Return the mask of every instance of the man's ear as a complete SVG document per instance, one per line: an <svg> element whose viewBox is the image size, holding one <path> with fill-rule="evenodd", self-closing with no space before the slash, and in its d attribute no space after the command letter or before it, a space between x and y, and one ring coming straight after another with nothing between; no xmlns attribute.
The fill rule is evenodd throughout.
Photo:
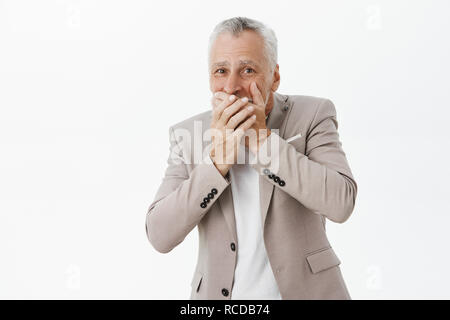
<svg viewBox="0 0 450 320"><path fill-rule="evenodd" d="M271 89L274 93L278 88L280 84L280 80L279 65L277 64L273 72L273 82L271 88Z"/></svg>

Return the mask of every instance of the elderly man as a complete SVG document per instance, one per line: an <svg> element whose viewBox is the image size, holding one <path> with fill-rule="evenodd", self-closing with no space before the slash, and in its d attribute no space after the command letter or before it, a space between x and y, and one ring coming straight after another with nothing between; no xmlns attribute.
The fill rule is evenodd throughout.
<svg viewBox="0 0 450 320"><path fill-rule="evenodd" d="M191 299L351 299L340 270L340 261L327 239L325 227L326 218L337 223L346 222L353 210L358 189L339 139L335 107L330 100L311 96L285 95L276 92L280 82L279 66L277 62L277 40L274 32L263 24L249 18L237 17L222 22L216 26L210 38L209 55L209 69L212 109L174 125L170 129L171 152L164 178L146 215L146 233L150 242L158 252L166 253L182 242L190 231L197 226L199 234L199 251L197 264L192 280ZM192 154L192 147L200 136L203 153L200 158ZM211 144L204 140L207 130L211 135Z"/></svg>

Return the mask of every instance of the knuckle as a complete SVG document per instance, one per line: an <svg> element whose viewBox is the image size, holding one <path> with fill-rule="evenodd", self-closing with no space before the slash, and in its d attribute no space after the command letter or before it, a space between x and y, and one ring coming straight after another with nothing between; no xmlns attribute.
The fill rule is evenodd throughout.
<svg viewBox="0 0 450 320"><path fill-rule="evenodd" d="M226 108L228 105L227 101L223 100L224 101L220 101L220 103L219 103L222 108Z"/></svg>
<svg viewBox="0 0 450 320"><path fill-rule="evenodd" d="M236 124L241 121L242 117L242 115L240 112L238 113L234 116L233 115L233 120L235 124Z"/></svg>
<svg viewBox="0 0 450 320"><path fill-rule="evenodd" d="M227 107L223 112L222 114L226 117L230 117L229 116L230 111Z"/></svg>

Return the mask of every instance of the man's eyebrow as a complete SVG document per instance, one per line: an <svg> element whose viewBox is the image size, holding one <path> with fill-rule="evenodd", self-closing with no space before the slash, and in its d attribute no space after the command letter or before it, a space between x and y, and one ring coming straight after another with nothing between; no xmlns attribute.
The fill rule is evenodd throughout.
<svg viewBox="0 0 450 320"><path fill-rule="evenodd" d="M212 64L211 67L211 68L215 68L220 67L227 66L230 64L226 61L220 61L222 62L217 62Z"/></svg>
<svg viewBox="0 0 450 320"><path fill-rule="evenodd" d="M252 60L240 60L240 65L243 66L241 65L245 65L260 66L257 63Z"/></svg>
<svg viewBox="0 0 450 320"><path fill-rule="evenodd" d="M259 65L255 62L252 60L239 60L239 65L241 66L246 65L250 65L258 67ZM229 66L229 65L228 61L220 61L222 62L217 62L212 64L211 67L213 69L219 67Z"/></svg>

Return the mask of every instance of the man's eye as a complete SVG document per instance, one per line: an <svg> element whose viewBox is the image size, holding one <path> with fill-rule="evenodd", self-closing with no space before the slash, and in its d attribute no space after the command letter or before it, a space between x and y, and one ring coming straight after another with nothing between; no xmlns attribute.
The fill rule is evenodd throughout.
<svg viewBox="0 0 450 320"><path fill-rule="evenodd" d="M216 70L216 73L224 73L225 72L224 69L220 69Z"/></svg>
<svg viewBox="0 0 450 320"><path fill-rule="evenodd" d="M250 70L252 74L254 71L252 68L246 68L245 71L246 71ZM245 72L248 73L250 72Z"/></svg>

